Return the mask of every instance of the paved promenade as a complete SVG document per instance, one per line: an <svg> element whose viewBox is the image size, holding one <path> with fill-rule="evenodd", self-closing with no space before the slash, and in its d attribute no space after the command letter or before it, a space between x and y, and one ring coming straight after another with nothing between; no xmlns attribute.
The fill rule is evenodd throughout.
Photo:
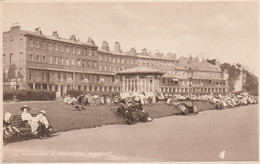
<svg viewBox="0 0 260 164"><path fill-rule="evenodd" d="M96 161L156 161L253 161L258 160L258 105L251 105L232 109L208 111L202 112L196 116L173 116L156 119L152 122L148 123L140 123L131 126L127 125L114 125L96 128L71 131L59 133L55 136L45 140L35 139L26 141L11 143L4 146L4 161L7 162L56 162L75 161L79 162ZM222 160L220 157L220 152L225 152Z"/></svg>

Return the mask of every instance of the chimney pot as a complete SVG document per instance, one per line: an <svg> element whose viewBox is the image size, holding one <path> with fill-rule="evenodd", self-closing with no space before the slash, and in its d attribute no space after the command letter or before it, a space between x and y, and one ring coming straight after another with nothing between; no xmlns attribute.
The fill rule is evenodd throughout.
<svg viewBox="0 0 260 164"><path fill-rule="evenodd" d="M40 27L36 27L38 28L35 28L35 32L41 34L42 34L41 28Z"/></svg>
<svg viewBox="0 0 260 164"><path fill-rule="evenodd" d="M57 31L53 31L52 34L52 36L58 37L59 36Z"/></svg>
<svg viewBox="0 0 260 164"><path fill-rule="evenodd" d="M76 39L75 35L71 35L70 38L70 40L72 40L76 41Z"/></svg>

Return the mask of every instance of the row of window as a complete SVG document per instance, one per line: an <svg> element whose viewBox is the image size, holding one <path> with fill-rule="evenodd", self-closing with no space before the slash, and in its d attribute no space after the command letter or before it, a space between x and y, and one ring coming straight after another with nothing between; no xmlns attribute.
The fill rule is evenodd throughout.
<svg viewBox="0 0 260 164"><path fill-rule="evenodd" d="M173 67L175 66L175 62L169 61L163 61L153 60L149 60L141 59L143 60L139 60L139 64L141 65L156 66L162 66L169 67Z"/></svg>
<svg viewBox="0 0 260 164"><path fill-rule="evenodd" d="M187 93L192 92L203 92L201 93L205 92L203 93L212 92L224 92L226 91L225 88L190 88L190 90L189 92L189 88L170 88L162 87L161 90L161 92L185 92Z"/></svg>
<svg viewBox="0 0 260 164"><path fill-rule="evenodd" d="M29 54L28 60L31 61L41 62L44 63L55 64L71 66L75 66L75 65L80 67L97 68L97 63L96 61L92 61L81 59L67 58L61 57L50 55L41 55L37 54L34 56L33 54Z"/></svg>
<svg viewBox="0 0 260 164"><path fill-rule="evenodd" d="M50 72L34 70L30 70L28 74L28 77L29 81L38 81L55 82L73 82L73 73L61 72ZM104 83L111 83L115 81L115 77L114 76L104 75L86 74L76 74L76 81L82 81L82 80L87 83L95 83L100 82L102 81Z"/></svg>
<svg viewBox="0 0 260 164"><path fill-rule="evenodd" d="M93 91L111 91L109 92L113 91L118 92L120 91L120 87L114 86L116 87L108 86L84 86L76 85L76 90ZM48 84L38 84L36 83L34 88L33 84L28 84L28 85L31 89L48 90L52 90L58 92L58 85L52 85L55 87L51 88L46 85ZM62 87L63 91L64 91L62 96L66 95L65 94L65 89L67 89L68 90L73 88L73 86L71 85L65 85L63 86Z"/></svg>
<svg viewBox="0 0 260 164"><path fill-rule="evenodd" d="M201 80L193 79L192 82L193 87L195 85L199 86L198 85L204 86L202 85L217 85L215 86L225 85L225 82L221 82L213 81L213 82L210 80ZM177 84L185 85L189 85L190 81L189 83L189 80L186 80L174 81L171 79L164 79L163 77L163 84L170 85L179 85Z"/></svg>
<svg viewBox="0 0 260 164"><path fill-rule="evenodd" d="M103 65L99 65L99 70L102 71L108 71L112 72L123 71L123 70L131 68L131 67L117 66L111 66Z"/></svg>
<svg viewBox="0 0 260 164"><path fill-rule="evenodd" d="M133 64L137 64L137 59L127 58L123 57L119 57L105 56L99 56L99 61L110 62L116 63L120 63L125 64L123 63Z"/></svg>
<svg viewBox="0 0 260 164"><path fill-rule="evenodd" d="M110 62L116 63L120 63L125 64L123 63L132 64L146 65L157 66L168 66L170 67L175 65L175 63L170 61L160 61L144 59L139 59L139 60L137 59L121 57L115 57L104 55L106 56L99 56L99 61Z"/></svg>
<svg viewBox="0 0 260 164"><path fill-rule="evenodd" d="M221 73L217 72L201 72L197 71L193 73L193 77L215 77L219 78L221 77ZM184 77L188 76L188 72L186 71L168 71L168 75L184 76L186 76Z"/></svg>
<svg viewBox="0 0 260 164"><path fill-rule="evenodd" d="M68 53L77 54L81 55L79 54L90 56L96 56L97 54L96 50L87 48L83 48L75 46L68 45L64 44L41 41L30 39L29 40L29 47L34 47L38 48L45 49L52 51L56 51Z"/></svg>
<svg viewBox="0 0 260 164"><path fill-rule="evenodd" d="M9 44L9 48L12 49L16 46L14 42L14 39L10 39ZM21 38L19 39L18 48L23 48L23 38ZM5 51L6 47L6 42L4 39L3 44L3 48Z"/></svg>

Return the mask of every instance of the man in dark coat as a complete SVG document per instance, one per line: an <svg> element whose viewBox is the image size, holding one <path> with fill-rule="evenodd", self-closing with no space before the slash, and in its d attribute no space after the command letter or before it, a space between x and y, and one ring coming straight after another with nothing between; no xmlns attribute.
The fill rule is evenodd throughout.
<svg viewBox="0 0 260 164"><path fill-rule="evenodd" d="M139 97L136 97L135 100L135 107L138 111L138 117L141 122L145 122L153 120L149 117L149 113L143 109L141 101Z"/></svg>

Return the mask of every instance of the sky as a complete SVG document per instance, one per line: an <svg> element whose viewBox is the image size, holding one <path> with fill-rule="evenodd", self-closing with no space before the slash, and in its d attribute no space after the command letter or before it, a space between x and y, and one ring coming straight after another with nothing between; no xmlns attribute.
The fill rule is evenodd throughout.
<svg viewBox="0 0 260 164"><path fill-rule="evenodd" d="M122 51L127 52L134 47L139 53L144 48L152 53L159 52L166 54L169 52L175 53L177 57L190 55L208 59L218 59L220 62L239 63L247 65L258 74L258 13L258 5L256 1L238 2L228 2L138 2L132 3L128 2L120 3L85 3L87 2L61 3L3 3L3 31L8 31L14 22L19 22L22 29L32 31L37 27L41 27L43 34L51 35L53 31L58 31L60 37L68 38L74 34L82 41L87 41L89 36L94 40L97 46L101 47L103 39L109 42L110 50L114 50L114 46L115 42L120 42Z"/></svg>

